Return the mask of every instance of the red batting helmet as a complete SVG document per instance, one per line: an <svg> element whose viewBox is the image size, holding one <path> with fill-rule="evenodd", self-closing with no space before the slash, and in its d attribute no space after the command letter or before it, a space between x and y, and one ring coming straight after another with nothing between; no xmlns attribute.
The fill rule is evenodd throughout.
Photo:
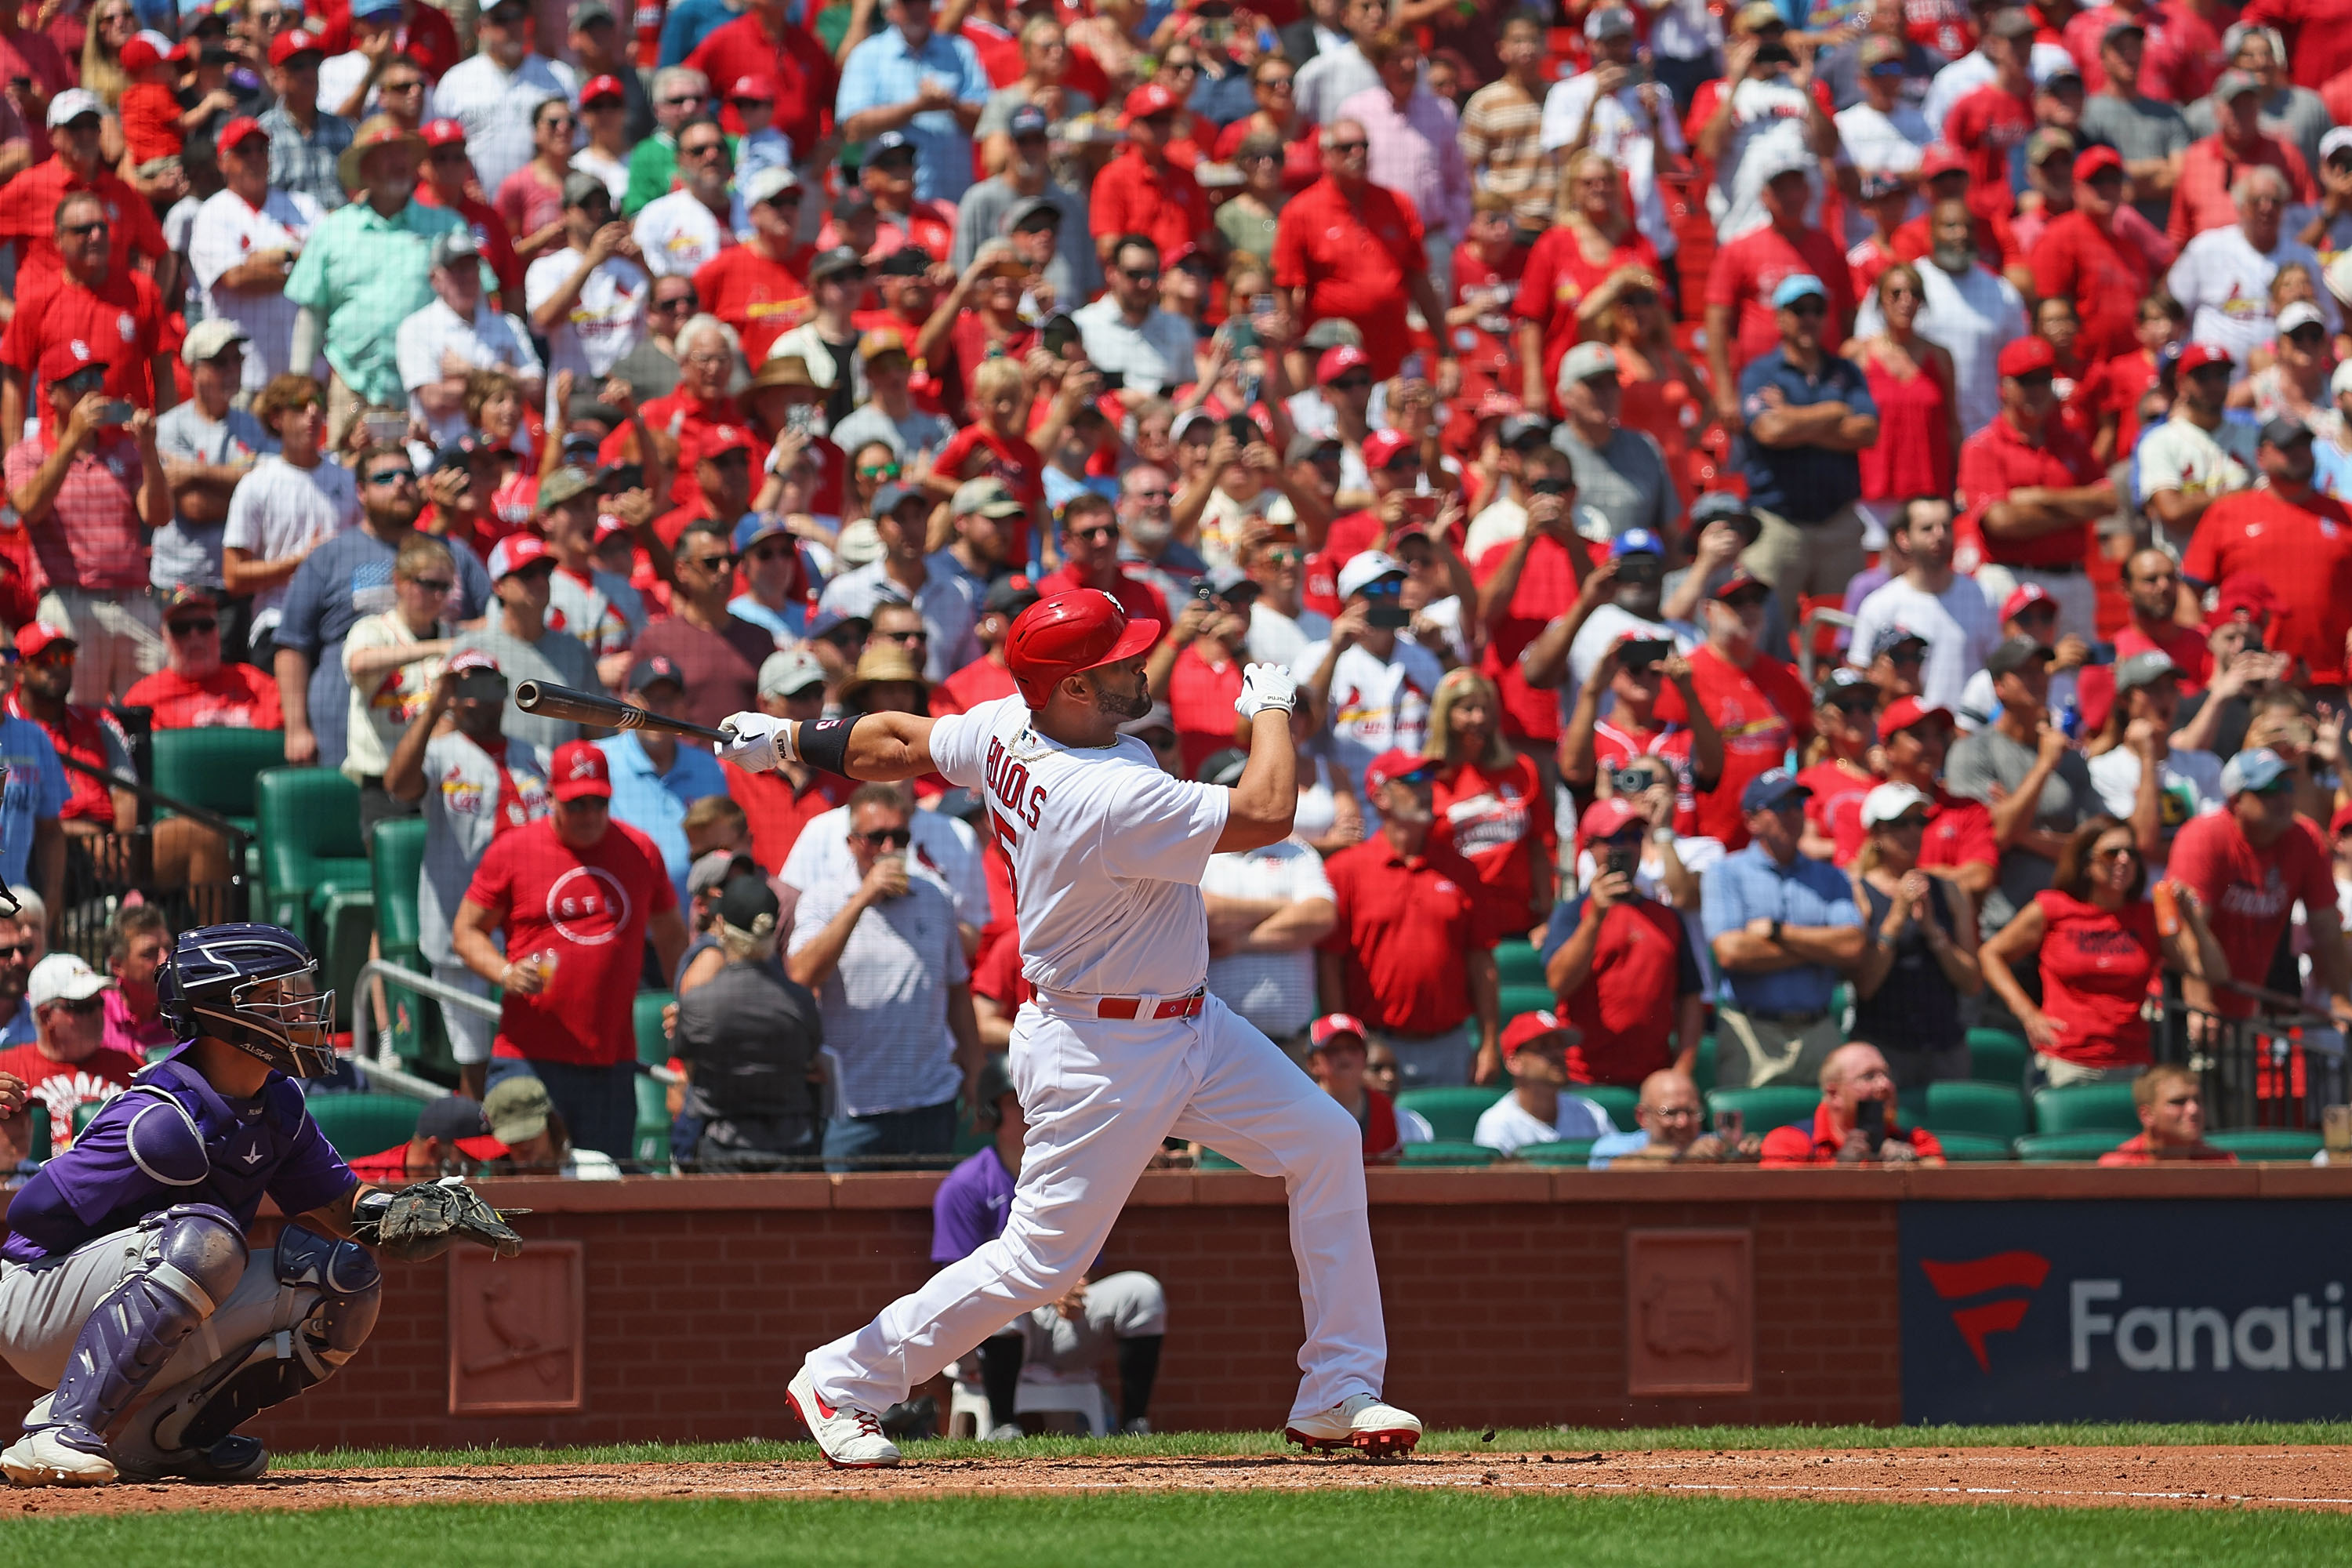
<svg viewBox="0 0 2352 1568"><path fill-rule="evenodd" d="M1134 657L1152 647L1160 634L1160 623L1150 619L1130 620L1117 601L1100 590L1082 588L1063 592L1039 600L1016 617L1006 637L1005 658L1021 696L1033 710L1044 709L1058 681L1068 676Z"/></svg>

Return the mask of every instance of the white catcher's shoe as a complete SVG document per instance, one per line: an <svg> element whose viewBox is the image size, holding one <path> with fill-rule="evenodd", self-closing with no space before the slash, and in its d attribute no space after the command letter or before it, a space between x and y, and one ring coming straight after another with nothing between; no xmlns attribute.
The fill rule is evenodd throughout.
<svg viewBox="0 0 2352 1568"><path fill-rule="evenodd" d="M881 1431L878 1416L869 1411L845 1405L837 1408L828 1405L816 1392L805 1363L788 1386L787 1400L811 1431L830 1465L837 1468L889 1468L899 1463L899 1450Z"/></svg>
<svg viewBox="0 0 2352 1568"><path fill-rule="evenodd" d="M117 1478L117 1468L104 1453L93 1453L63 1441L57 1427L28 1433L0 1454L0 1470L16 1486L96 1486L112 1483Z"/></svg>
<svg viewBox="0 0 2352 1568"><path fill-rule="evenodd" d="M1311 1450L1329 1451L1351 1447L1374 1458L1410 1456L1423 1430L1418 1418L1368 1394L1359 1394L1325 1411L1292 1421L1286 1430L1285 1437Z"/></svg>

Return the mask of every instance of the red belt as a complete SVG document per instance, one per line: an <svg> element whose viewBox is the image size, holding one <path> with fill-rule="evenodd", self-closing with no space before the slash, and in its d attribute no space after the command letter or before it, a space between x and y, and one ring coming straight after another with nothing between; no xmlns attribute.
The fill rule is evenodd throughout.
<svg viewBox="0 0 2352 1568"><path fill-rule="evenodd" d="M1150 1016L1156 1020L1198 1016L1202 1010L1205 990L1203 986L1182 997L1160 1001ZM1105 997L1098 1000L1096 1012L1097 1017L1105 1019L1131 1020L1139 1017L1142 1005L1140 999L1134 997Z"/></svg>

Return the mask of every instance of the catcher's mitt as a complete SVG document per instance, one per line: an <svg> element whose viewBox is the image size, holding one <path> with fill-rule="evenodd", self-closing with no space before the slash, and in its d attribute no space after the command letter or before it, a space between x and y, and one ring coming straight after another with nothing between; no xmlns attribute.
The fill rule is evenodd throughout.
<svg viewBox="0 0 2352 1568"><path fill-rule="evenodd" d="M355 1237L404 1261L425 1260L440 1255L460 1237L492 1249L499 1258L512 1258L521 1251L521 1239L506 1220L529 1210L497 1210L468 1187L461 1177L451 1176L391 1192L371 1191L355 1205Z"/></svg>

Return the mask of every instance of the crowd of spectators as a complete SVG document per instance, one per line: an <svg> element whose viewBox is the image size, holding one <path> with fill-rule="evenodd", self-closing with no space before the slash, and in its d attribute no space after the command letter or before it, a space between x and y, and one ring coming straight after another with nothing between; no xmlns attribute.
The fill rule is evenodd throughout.
<svg viewBox="0 0 2352 1568"><path fill-rule="evenodd" d="M638 997L671 993L673 1149L705 1169L935 1160L964 1135L1024 1000L1009 872L982 804L939 779L860 787L797 766L753 777L667 731L593 731L514 705L524 679L605 691L656 714L951 712L1011 692L1005 631L1040 595L1093 587L1162 627L1135 738L1181 777L1230 781L1244 758L1231 704L1250 659L1297 673L1299 813L1289 842L1209 865L1210 985L1357 1113L1372 1159L1429 1134L1392 1091L1493 1085L1482 1144L1599 1140L1595 1161L1937 1159L1935 1135L1893 1122L1895 1096L1969 1075L1972 1025L2029 1041L2023 1089L2145 1074L2154 995L2205 1020L2352 1018L2352 791L2339 783L2352 576L2352 58L2312 0L2213 7L1927 6L1290 0L1074 6L994 0L447 5L420 0L102 2L0 15L0 431L7 495L0 517L0 881L24 889L0 972L35 1084L107 1080L145 1044L158 907L202 915L231 877L227 840L129 789L141 728L278 731L286 764L348 776L362 827L421 817L424 961L499 1017L442 1009L459 1089L548 1167L635 1158ZM1820 1086L1815 1124L1722 1135L1703 1123L1706 1087ZM90 880L124 890L105 978L49 944ZM2149 1149L2203 1145L2162 1086L2142 1098ZM1496 954L1529 950L1550 1006L1512 1005ZM415 1161L490 1135L444 1113ZM1615 1125L1585 1085L1640 1091L1634 1125Z"/></svg>

